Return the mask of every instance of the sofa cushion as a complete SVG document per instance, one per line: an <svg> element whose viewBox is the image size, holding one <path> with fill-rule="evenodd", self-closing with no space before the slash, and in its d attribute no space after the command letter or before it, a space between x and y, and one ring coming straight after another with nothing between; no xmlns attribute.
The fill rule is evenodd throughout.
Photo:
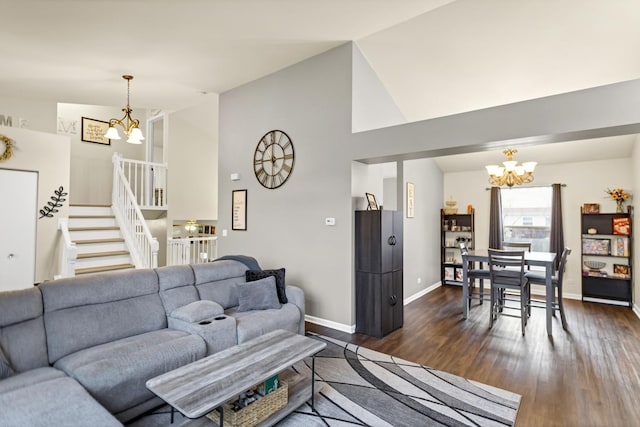
<svg viewBox="0 0 640 427"><path fill-rule="evenodd" d="M220 305L212 301L204 300L193 302L183 307L180 307L174 310L170 313L170 317L187 322L191 323L213 318L217 316L222 315L224 311Z"/></svg>
<svg viewBox="0 0 640 427"><path fill-rule="evenodd" d="M47 355L47 348L43 316L43 305L41 293L37 287L20 290L8 291L0 293L0 345L9 364L14 372L20 372L49 365Z"/></svg>
<svg viewBox="0 0 640 427"><path fill-rule="evenodd" d="M114 427L123 425L83 389L77 382L70 378L63 376L38 382L14 389L0 394L0 407L2 411L0 426L18 426L41 427L58 426L79 427L89 426Z"/></svg>
<svg viewBox="0 0 640 427"><path fill-rule="evenodd" d="M4 351L0 345L0 380L3 379L7 378L13 375L15 372L13 368L5 355Z"/></svg>
<svg viewBox="0 0 640 427"><path fill-rule="evenodd" d="M49 360L52 364L62 357L87 348L167 327L166 314L159 295L158 276L153 269L137 269L124 272L110 273L62 279L41 284L44 306L44 320L47 333L47 344Z"/></svg>
<svg viewBox="0 0 640 427"><path fill-rule="evenodd" d="M179 307L185 306L200 299L195 284L195 277L192 269L190 265L174 265L157 268L155 269L158 279L161 299L167 314Z"/></svg>
<svg viewBox="0 0 640 427"><path fill-rule="evenodd" d="M277 294L275 279L272 275L259 280L243 284L237 285L239 303L237 311L243 311L273 309L279 309L280 305Z"/></svg>
<svg viewBox="0 0 640 427"><path fill-rule="evenodd" d="M50 367L41 367L19 373L0 381L0 394L6 393L10 391L44 382L56 378L66 377L65 373L57 369Z"/></svg>
<svg viewBox="0 0 640 427"><path fill-rule="evenodd" d="M238 344L277 329L284 329L296 333L299 331L300 311L294 304L289 303L281 306L281 309L258 310L242 312L238 311L237 308L232 308L225 311L226 314L235 318L236 320Z"/></svg>
<svg viewBox="0 0 640 427"><path fill-rule="evenodd" d="M163 329L107 343L76 352L60 359L53 365L76 380L89 391L92 396L112 413L116 414L153 398L154 394L146 389L145 382L151 378L202 358L206 352L206 345L202 338L185 332L168 329Z"/></svg>
<svg viewBox="0 0 640 427"><path fill-rule="evenodd" d="M288 302L285 289L285 268L279 268L281 269L261 270L247 270L245 273L245 277L247 282L255 281L263 278L271 276L275 277L276 281L277 292L280 303L284 304Z"/></svg>
<svg viewBox="0 0 640 427"><path fill-rule="evenodd" d="M195 276L195 284L201 299L214 301L221 305L224 309L238 305L238 296L237 285L246 282L245 275L245 271L248 269L246 265L240 262L231 260L224 260L208 263L191 265Z"/></svg>

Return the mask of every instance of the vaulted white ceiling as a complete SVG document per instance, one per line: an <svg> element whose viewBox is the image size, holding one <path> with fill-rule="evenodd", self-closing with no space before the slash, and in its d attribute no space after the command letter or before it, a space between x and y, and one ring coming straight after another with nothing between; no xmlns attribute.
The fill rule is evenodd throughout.
<svg viewBox="0 0 640 427"><path fill-rule="evenodd" d="M23 98L59 102L119 106L124 104L127 89L121 74L132 74L131 107L172 110L199 103L204 93L220 93L352 40L356 42L407 119L414 121L576 90L640 77L640 0L402 0L57 0L7 0L0 9L0 98Z"/></svg>

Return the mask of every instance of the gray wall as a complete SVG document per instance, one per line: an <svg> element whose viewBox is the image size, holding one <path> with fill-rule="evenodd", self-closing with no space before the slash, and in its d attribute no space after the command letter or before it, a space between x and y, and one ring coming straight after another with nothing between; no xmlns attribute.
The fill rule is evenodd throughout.
<svg viewBox="0 0 640 427"><path fill-rule="evenodd" d="M429 120L351 134L352 103L351 94L367 92L352 85L358 70L351 65L364 59L352 53L353 45L347 44L221 95L220 101L219 204L219 229L227 229L229 234L219 240L220 254L241 253L256 256L265 267L287 267L287 282L300 284L306 291L308 314L344 326L353 324L354 314L352 266L352 206L361 204L356 193L351 197L351 160L373 163L405 160L402 173L398 173L398 186L405 191L406 180L416 184L416 219L405 221L405 299L437 282L439 256L439 210L444 199L442 173L429 161L413 163L408 160L524 144L547 143L608 135L635 133L640 129L640 81L627 82ZM256 183L252 169L252 153L260 137L270 129L284 129L294 141L297 156L293 174L284 186L276 190L266 190ZM248 231L231 231L231 190L248 188ZM324 217L336 217L336 227L324 226ZM239 172L243 179L232 183L228 178L231 172ZM354 179L360 180L363 173L360 166L354 166ZM375 118L377 114L369 112L366 117Z"/></svg>
<svg viewBox="0 0 640 427"><path fill-rule="evenodd" d="M348 147L351 135L351 45L347 44L325 54L314 57L266 77L220 95L219 188L219 207L218 230L228 230L228 238L219 231L218 254L245 254L255 256L264 268L287 268L286 283L299 285L305 289L307 313L347 325L352 324L353 301L351 291L352 257L351 242L351 158ZM253 153L260 138L271 129L284 130L293 141L296 156L292 174L283 186L274 190L265 189L257 182L253 170ZM248 189L247 231L231 231L231 192L235 189ZM335 217L336 226L325 226L325 217ZM230 182L230 173L241 173L240 181Z"/></svg>

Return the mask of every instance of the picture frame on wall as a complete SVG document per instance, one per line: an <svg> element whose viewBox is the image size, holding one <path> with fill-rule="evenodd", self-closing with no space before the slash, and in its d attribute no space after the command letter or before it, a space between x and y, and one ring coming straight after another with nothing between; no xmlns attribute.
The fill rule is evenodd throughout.
<svg viewBox="0 0 640 427"><path fill-rule="evenodd" d="M374 194L370 193L365 193L367 201L367 210L378 210L378 205Z"/></svg>
<svg viewBox="0 0 640 427"><path fill-rule="evenodd" d="M247 230L247 189L241 190L232 190L232 230L245 231Z"/></svg>
<svg viewBox="0 0 640 427"><path fill-rule="evenodd" d="M110 145L111 140L104 136L108 130L109 126L109 122L93 119L86 117L81 117L81 140L85 142L90 142L105 145Z"/></svg>
<svg viewBox="0 0 640 427"><path fill-rule="evenodd" d="M407 190L406 188L407 194L407 202L406 207L407 211L406 214L407 218L414 218L414 202L415 188L414 183L410 182L407 182Z"/></svg>

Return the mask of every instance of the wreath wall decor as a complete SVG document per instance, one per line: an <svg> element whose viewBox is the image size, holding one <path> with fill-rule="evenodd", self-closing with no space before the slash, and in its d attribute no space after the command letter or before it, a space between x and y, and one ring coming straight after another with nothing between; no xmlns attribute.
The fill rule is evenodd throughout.
<svg viewBox="0 0 640 427"><path fill-rule="evenodd" d="M63 197L69 194L63 191L63 186L61 186L56 190L54 190L54 196L51 196L51 201L47 201L47 206L45 206L39 211L41 215L39 219L46 217L53 217L56 212L60 211L56 208L62 207L65 200L67 200Z"/></svg>
<svg viewBox="0 0 640 427"><path fill-rule="evenodd" d="M0 135L0 141L1 141L0 145L2 145L4 145L4 150L0 156L0 161L4 161L9 159L12 155L13 146L12 141L11 139L4 135ZM0 150L3 148L0 146Z"/></svg>

